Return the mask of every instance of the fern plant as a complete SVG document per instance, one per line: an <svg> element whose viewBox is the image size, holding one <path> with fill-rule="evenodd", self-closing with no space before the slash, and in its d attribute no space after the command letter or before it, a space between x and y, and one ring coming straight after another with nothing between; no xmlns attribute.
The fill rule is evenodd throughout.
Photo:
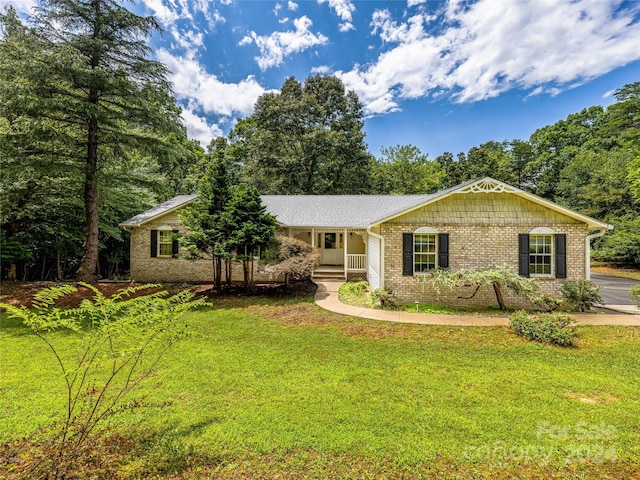
<svg viewBox="0 0 640 480"><path fill-rule="evenodd" d="M78 308L62 308L55 306L58 299L77 291L77 287L70 285L47 288L35 295L30 309L0 303L9 315L21 319L50 350L64 388L66 401L61 426L57 430L55 442L58 446L48 465L41 467L56 470L69 463L69 459L86 444L104 421L128 406L137 403L131 396L137 386L149 376L172 344L188 334L188 326L182 319L184 312L205 304L204 300L194 300L192 293L186 290L171 296L165 290L138 296L131 296L157 285L135 286L120 290L110 297L106 297L92 284L78 283L92 291L93 299L84 299ZM75 351L71 353L57 342L58 337L50 333L63 329L76 335ZM56 472L56 477L65 472Z"/></svg>

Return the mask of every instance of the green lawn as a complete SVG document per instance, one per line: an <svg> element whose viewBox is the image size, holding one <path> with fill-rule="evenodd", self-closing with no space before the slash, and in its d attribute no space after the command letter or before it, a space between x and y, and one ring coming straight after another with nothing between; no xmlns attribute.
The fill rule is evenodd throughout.
<svg viewBox="0 0 640 480"><path fill-rule="evenodd" d="M630 478L639 471L640 450L640 327L578 327L578 349L564 349L529 343L502 327L450 327L394 324L355 319L323 311L308 298L273 299L259 298L216 301L214 307L189 314L189 321L196 333L173 348L143 392L150 402L172 401L167 407L125 413L121 416L122 432L135 439L138 446L120 469L122 476L169 476L239 478L421 478L505 478ZM0 440L6 441L29 433L52 420L63 404L62 387L49 352L23 327L3 317L0 333ZM71 349L72 335L57 334L57 340Z"/></svg>

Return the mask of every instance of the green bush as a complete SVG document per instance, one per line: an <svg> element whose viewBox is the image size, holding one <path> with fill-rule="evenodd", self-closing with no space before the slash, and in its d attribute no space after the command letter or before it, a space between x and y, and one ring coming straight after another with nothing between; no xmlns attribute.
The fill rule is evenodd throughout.
<svg viewBox="0 0 640 480"><path fill-rule="evenodd" d="M369 286L368 282L364 281L357 281L353 282L349 281L351 282L346 282L341 285L340 286L338 291L340 296L351 297L359 297L363 295L369 291Z"/></svg>
<svg viewBox="0 0 640 480"><path fill-rule="evenodd" d="M562 293L570 307L575 311L585 312L590 310L595 306L604 303L599 293L600 287L594 282L586 280L580 280L578 281L566 281L562 282Z"/></svg>
<svg viewBox="0 0 640 480"><path fill-rule="evenodd" d="M635 286L631 289L629 293L630 295L634 300L640 307L640 284Z"/></svg>
<svg viewBox="0 0 640 480"><path fill-rule="evenodd" d="M574 346L574 322L572 317L566 314L560 313L547 313L531 315L524 311L519 311L510 316L510 327L520 335L530 340L545 343L554 344L560 346Z"/></svg>
<svg viewBox="0 0 640 480"><path fill-rule="evenodd" d="M370 296L372 304L379 306L383 308L390 308L394 309L397 308L392 292L383 288L379 288L371 292Z"/></svg>

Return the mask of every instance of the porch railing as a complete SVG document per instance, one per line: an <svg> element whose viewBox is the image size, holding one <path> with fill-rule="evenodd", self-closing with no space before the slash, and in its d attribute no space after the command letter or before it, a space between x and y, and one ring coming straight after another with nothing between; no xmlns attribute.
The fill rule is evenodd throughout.
<svg viewBox="0 0 640 480"><path fill-rule="evenodd" d="M366 271L366 254L347 254L347 270L355 270Z"/></svg>

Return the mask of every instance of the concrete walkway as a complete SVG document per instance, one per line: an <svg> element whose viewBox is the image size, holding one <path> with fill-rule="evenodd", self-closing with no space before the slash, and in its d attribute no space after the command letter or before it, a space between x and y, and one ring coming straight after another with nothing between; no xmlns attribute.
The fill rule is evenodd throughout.
<svg viewBox="0 0 640 480"><path fill-rule="evenodd" d="M315 303L328 311L356 317L393 322L436 325L471 326L499 326L508 325L509 321L507 317L426 314L383 310L346 305L338 299L338 289L343 281L328 281L316 280L318 288L315 297ZM572 314L579 324L588 325L607 325L640 326L640 316L636 315L614 314Z"/></svg>

